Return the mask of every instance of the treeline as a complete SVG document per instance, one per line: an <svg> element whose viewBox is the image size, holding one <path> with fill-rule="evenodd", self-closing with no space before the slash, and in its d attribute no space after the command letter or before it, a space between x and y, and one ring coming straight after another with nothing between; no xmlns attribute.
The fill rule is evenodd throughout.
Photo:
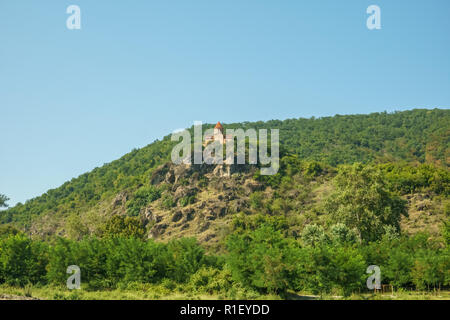
<svg viewBox="0 0 450 320"><path fill-rule="evenodd" d="M124 288L141 283L161 284L173 290L177 287L181 290L199 293L220 294L233 298L238 291L241 297L272 293L283 296L290 291L323 294L330 293L348 295L352 293L366 292L367 269L368 265L378 265L381 269L382 284L392 284L396 288L416 288L422 290L442 289L450 285L450 275L449 224L442 231L444 241L430 240L426 234L419 234L412 237L402 237L392 228L387 228L379 241L360 243L356 234L343 224L335 224L326 230L316 225L308 225L298 239L286 236L282 218L259 215L250 219L235 218L233 225L233 232L227 237L225 255L207 255L202 247L191 237L164 243L133 238L111 237L102 239L87 238L77 242L59 238L52 243L31 240L22 234L4 234L0 242L0 283L23 286L27 284L64 286L68 277L66 270L69 265L78 265L81 269L82 288L89 290Z"/></svg>
<svg viewBox="0 0 450 320"><path fill-rule="evenodd" d="M97 238L87 238L80 241L73 241L61 238L57 239L52 243L34 241L22 234L18 233L5 236L0 240L0 282L12 285L41 284L65 285L68 276L65 271L69 265L76 265L80 267L82 272L82 280L89 289L97 289L112 288L133 282L148 283L159 283L165 279L172 280L178 283L183 283L201 268L207 266L218 267L218 258L205 255L204 249L192 238L185 238L164 244L150 240L146 241L135 238L114 237L101 239Z"/></svg>
<svg viewBox="0 0 450 320"><path fill-rule="evenodd" d="M334 224L327 229L314 224L307 225L298 239L287 236L287 225L282 218L257 216L252 219L236 218L234 232L228 239L227 246L229 254L226 260L232 270L235 279L254 289L265 292L304 291L323 294L332 292L348 295L354 292L366 292L367 269L368 265L378 265L381 269L382 284L390 284L395 288L436 289L450 286L450 261L449 238L450 224L445 224L442 230L442 239L433 241L427 234L418 234L412 237L402 236L392 226L385 226L383 234L378 241L359 242L357 232L341 223Z"/></svg>

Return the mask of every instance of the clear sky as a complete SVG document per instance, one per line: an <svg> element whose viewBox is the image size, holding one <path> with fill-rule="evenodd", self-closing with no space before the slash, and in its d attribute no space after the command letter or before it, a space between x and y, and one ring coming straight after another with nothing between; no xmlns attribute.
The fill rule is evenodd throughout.
<svg viewBox="0 0 450 320"><path fill-rule="evenodd" d="M205 122L234 122L401 110L415 108L450 108L450 0L316 0L312 1L288 0L162 0L154 1L58 0L48 1L0 0L0 192L12 198L9 205L24 201L96 167L116 159L135 148L144 146L176 129L191 126L196 119ZM73 3L81 8L81 30L68 30L66 8ZM368 30L366 8L374 3L381 8L381 30Z"/></svg>

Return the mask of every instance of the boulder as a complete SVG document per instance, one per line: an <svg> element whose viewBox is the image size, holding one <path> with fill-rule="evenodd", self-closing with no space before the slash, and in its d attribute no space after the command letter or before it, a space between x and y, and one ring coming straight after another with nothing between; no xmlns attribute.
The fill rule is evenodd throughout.
<svg viewBox="0 0 450 320"><path fill-rule="evenodd" d="M178 211L174 213L171 220L173 222L177 222L182 219L183 215L181 211Z"/></svg>

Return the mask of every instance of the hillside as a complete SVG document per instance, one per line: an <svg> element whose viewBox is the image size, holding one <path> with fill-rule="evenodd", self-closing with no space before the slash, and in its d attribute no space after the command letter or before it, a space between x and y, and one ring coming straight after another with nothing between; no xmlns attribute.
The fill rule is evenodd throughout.
<svg viewBox="0 0 450 320"><path fill-rule="evenodd" d="M294 119L226 124L224 128L278 128L280 132L281 168L278 174L272 177L259 176L257 167L249 165L231 168L232 174L228 176L223 166L175 166L169 161L173 144L168 136L145 147L131 152L119 159L78 177L36 198L2 212L0 216L0 223L13 225L37 238L46 238L58 235L80 240L85 235L102 235L110 229L112 217L135 217L144 229L145 236L163 240L185 236L195 236L212 247L218 247L224 237L243 215L263 214L283 217L289 234L294 237L299 235L304 226L313 222L328 224L326 200L335 189L334 178L339 172L339 165L360 162L381 172L390 190L407 201L408 215L401 219L404 232L428 231L437 235L441 224L448 217L450 118L450 110L433 109L399 112L303 119Z"/></svg>

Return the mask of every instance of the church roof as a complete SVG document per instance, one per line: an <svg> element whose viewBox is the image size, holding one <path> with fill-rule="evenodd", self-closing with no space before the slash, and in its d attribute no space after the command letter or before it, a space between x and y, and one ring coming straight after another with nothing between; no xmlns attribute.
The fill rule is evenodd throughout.
<svg viewBox="0 0 450 320"><path fill-rule="evenodd" d="M219 122L218 121L215 127L215 129L219 129L222 130L223 128L222 124Z"/></svg>

